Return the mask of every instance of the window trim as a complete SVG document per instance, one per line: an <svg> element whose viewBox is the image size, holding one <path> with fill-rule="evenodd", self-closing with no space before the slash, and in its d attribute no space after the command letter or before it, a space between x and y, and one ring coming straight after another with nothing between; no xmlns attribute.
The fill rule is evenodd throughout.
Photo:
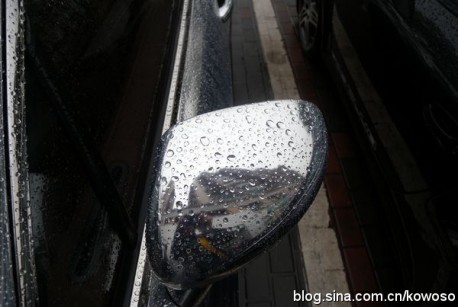
<svg viewBox="0 0 458 307"><path fill-rule="evenodd" d="M4 135L5 145L5 171L7 178L8 197L6 201L10 208L9 220L12 231L12 245L11 249L14 265L17 303L23 306L38 304L38 296L32 239L31 209L29 205L30 196L29 194L26 161L24 97L24 12L22 0L10 0L1 2L4 9L2 16L2 31L4 46L2 58L4 71L4 81L5 92L3 96Z"/></svg>

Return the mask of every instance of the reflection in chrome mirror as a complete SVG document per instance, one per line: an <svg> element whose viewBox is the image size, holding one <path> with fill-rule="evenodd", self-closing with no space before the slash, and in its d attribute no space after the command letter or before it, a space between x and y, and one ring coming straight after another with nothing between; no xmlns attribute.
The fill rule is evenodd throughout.
<svg viewBox="0 0 458 307"><path fill-rule="evenodd" d="M164 135L157 162L158 178L153 190L149 211L147 230L148 255L155 273L163 283L172 288L183 289L203 286L229 274L273 244L300 219L313 200L321 184L327 150L327 137L323 118L317 107L308 102L286 100L246 105L200 115L176 125Z"/></svg>
<svg viewBox="0 0 458 307"><path fill-rule="evenodd" d="M217 14L219 18L223 21L226 21L229 17L231 13L233 5L233 0L216 0Z"/></svg>

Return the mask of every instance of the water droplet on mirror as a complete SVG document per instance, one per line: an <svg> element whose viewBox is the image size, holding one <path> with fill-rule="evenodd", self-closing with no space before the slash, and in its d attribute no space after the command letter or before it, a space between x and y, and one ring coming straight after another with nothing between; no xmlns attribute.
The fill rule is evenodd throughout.
<svg viewBox="0 0 458 307"><path fill-rule="evenodd" d="M252 117L249 115L248 115L245 117L247 122L250 124L252 123Z"/></svg>
<svg viewBox="0 0 458 307"><path fill-rule="evenodd" d="M231 155L227 156L227 159L232 162L233 161L235 160L236 156L234 155Z"/></svg>
<svg viewBox="0 0 458 307"><path fill-rule="evenodd" d="M266 123L267 126L271 128L275 128L275 124L272 120L268 120Z"/></svg>
<svg viewBox="0 0 458 307"><path fill-rule="evenodd" d="M207 146L210 144L210 141L207 137L203 136L205 137L201 137L200 141L202 145Z"/></svg>
<svg viewBox="0 0 458 307"><path fill-rule="evenodd" d="M216 154L214 154L216 158L220 158L222 156L221 153L217 152L214 153Z"/></svg>
<svg viewBox="0 0 458 307"><path fill-rule="evenodd" d="M174 155L174 151L172 150L168 150L166 155L168 156L166 157L172 157Z"/></svg>

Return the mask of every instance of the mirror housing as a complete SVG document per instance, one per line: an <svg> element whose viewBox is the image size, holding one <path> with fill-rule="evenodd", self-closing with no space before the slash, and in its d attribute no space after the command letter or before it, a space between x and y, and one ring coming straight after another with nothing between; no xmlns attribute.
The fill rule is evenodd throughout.
<svg viewBox="0 0 458 307"><path fill-rule="evenodd" d="M166 286L176 289L186 289L204 286L230 274L271 246L299 221L314 199L322 181L327 155L327 134L322 114L315 105L305 101L283 100L239 106L203 114L180 123L168 130L163 136L156 163L158 177L151 194L147 220L147 252L153 271Z"/></svg>

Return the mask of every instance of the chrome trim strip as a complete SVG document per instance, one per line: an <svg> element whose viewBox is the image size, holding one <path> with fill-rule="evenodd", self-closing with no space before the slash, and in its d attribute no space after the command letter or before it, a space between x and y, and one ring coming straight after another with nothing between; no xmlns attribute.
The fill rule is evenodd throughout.
<svg viewBox="0 0 458 307"><path fill-rule="evenodd" d="M11 226L12 221L11 210L11 206L9 202L9 196L8 177L9 175L7 161L7 136L7 132L4 114L6 114L6 82L5 69L6 65L4 53L7 49L2 47L1 54L0 63L2 70L0 80L2 83L0 86L0 172L0 219L2 222L0 225L0 256L2 261L0 265L0 293L3 293L0 297L0 306L17 306L16 288L14 266L15 260L14 245L11 239L13 230ZM0 31L1 42L6 41L5 33L4 29L5 25L2 20L0 24ZM5 7L2 2L0 6L0 15L4 16Z"/></svg>
<svg viewBox="0 0 458 307"><path fill-rule="evenodd" d="M182 68L182 64L184 59L186 34L187 34L187 28L190 11L190 0L184 0L177 46L176 54L169 93L165 117L162 132L163 135L170 127L173 123L173 114L178 102L178 94L179 80ZM133 288L131 296L130 305L132 307L136 307L139 305L139 301L146 261L146 254L145 225L142 232L140 253L138 258Z"/></svg>
<svg viewBox="0 0 458 307"><path fill-rule="evenodd" d="M24 75L24 10L22 0L6 1L6 31L7 35L6 46L6 65L7 99L6 103L7 121L7 133L9 165L10 186L12 213L12 219L14 223L14 239L17 274L19 303L21 306L34 305L38 302L37 287L33 251L31 247L32 230L30 217L31 213L29 202L30 196L28 186L26 155L25 114L24 91L25 84Z"/></svg>

